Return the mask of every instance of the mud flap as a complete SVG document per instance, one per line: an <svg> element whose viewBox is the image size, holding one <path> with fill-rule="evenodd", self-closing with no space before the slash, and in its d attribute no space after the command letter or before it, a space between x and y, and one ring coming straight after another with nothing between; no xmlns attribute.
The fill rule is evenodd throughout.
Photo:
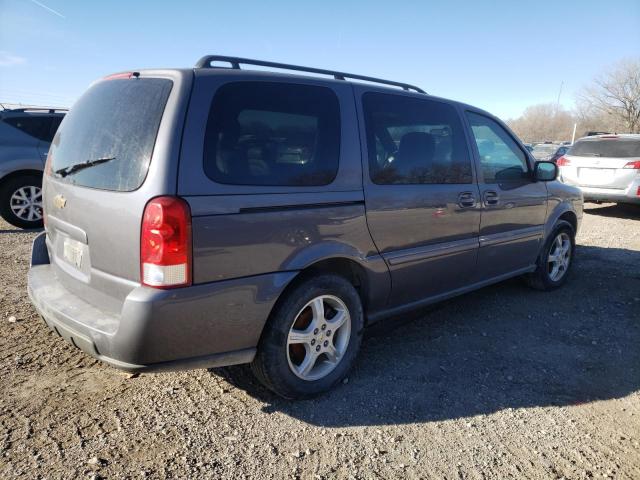
<svg viewBox="0 0 640 480"><path fill-rule="evenodd" d="M50 260L46 244L46 232L43 231L35 238L32 244L31 267L39 265L49 264Z"/></svg>

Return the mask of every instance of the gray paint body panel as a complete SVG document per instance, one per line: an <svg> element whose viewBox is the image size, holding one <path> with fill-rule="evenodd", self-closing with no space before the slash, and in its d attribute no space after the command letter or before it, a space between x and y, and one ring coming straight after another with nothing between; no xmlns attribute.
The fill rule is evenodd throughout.
<svg viewBox="0 0 640 480"><path fill-rule="evenodd" d="M44 246L42 240L34 243L34 264L29 272L28 287L31 300L51 328L56 327L75 333L83 345L76 345L90 354L130 365L145 366L255 348L269 313L283 288L295 275L292 271L249 277L173 290L160 290L139 286L129 291L119 313L113 313L97 307L90 301L69 291L58 279L58 273L51 264L36 264Z"/></svg>
<svg viewBox="0 0 640 480"><path fill-rule="evenodd" d="M375 91L451 103L464 122L465 105L415 93L342 81L292 75L219 69L142 71L140 75L170 78L174 84L161 124L146 181L134 192L111 192L79 187L47 177L44 183L44 201L50 216L46 235L35 240L28 286L33 303L53 329L85 351L117 367L131 370L180 368L250 362L274 303L302 270L326 260L348 261L364 274L363 296L369 322L446 298L531 270L540 245L560 216L569 211L581 218L582 201L578 190L553 182L546 184L532 182L518 188L500 190L504 203L490 209L481 203L481 194L487 187L478 176L478 158L465 125L475 182L463 185L374 185L369 178L361 99L363 92ZM231 186L215 183L205 175L203 165L204 134L211 101L220 85L239 81L262 81L317 85L332 89L340 101L341 126L340 167L334 182L324 187ZM139 240L142 212L148 200L159 195L181 195L189 204L193 218L193 287L161 291L139 285ZM71 268L60 255L66 237L81 243L85 262L80 269ZM475 207L463 208L456 203L459 192L471 192L477 199ZM54 205L54 196L63 194L68 204L61 210Z"/></svg>
<svg viewBox="0 0 640 480"><path fill-rule="evenodd" d="M464 184L380 185L373 182L370 175L362 96L369 92L380 92L389 93L388 89L372 86L356 86L354 90L359 113L360 142L362 146L363 182L366 204L368 226L376 246L388 262L393 284L389 308L416 301L462 287L472 278L476 267L480 216L478 205L470 208L463 208L458 205L459 194L469 192L478 199L478 188L476 183ZM411 92L402 92L396 94L431 102L442 102L442 100Z"/></svg>

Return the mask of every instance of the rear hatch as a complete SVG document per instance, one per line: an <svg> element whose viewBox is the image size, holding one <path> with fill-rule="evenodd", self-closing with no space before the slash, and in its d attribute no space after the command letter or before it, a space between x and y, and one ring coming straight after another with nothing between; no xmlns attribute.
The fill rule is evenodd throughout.
<svg viewBox="0 0 640 480"><path fill-rule="evenodd" d="M607 189L626 189L638 174L639 170L631 165L635 162L640 161L640 137L630 137L612 135L606 136L581 139L574 144L564 157L558 162L564 182L586 187L597 187Z"/></svg>
<svg viewBox="0 0 640 480"><path fill-rule="evenodd" d="M186 104L181 95L190 88L191 76L183 71L157 71L115 75L94 83L72 108L62 123L51 145L43 185L47 245L52 266L59 281L69 290L95 306L118 315L125 297L140 282L140 224L145 204L154 196L175 194L178 148Z"/></svg>

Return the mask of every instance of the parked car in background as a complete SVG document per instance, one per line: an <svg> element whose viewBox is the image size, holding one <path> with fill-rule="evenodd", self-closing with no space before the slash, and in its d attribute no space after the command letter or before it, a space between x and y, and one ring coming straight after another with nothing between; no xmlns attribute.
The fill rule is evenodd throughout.
<svg viewBox="0 0 640 480"><path fill-rule="evenodd" d="M561 145L556 151L548 160L549 161L556 163L559 158L566 154L569 149L570 149L570 145Z"/></svg>
<svg viewBox="0 0 640 480"><path fill-rule="evenodd" d="M0 216L12 225L22 228L40 228L43 224L41 185L44 166L51 142L67 110L43 108L20 108L0 110Z"/></svg>
<svg viewBox="0 0 640 480"><path fill-rule="evenodd" d="M535 159L539 161L549 161L554 162L564 154L566 153L569 147L565 145L550 143L541 143L534 146L531 152Z"/></svg>
<svg viewBox="0 0 640 480"><path fill-rule="evenodd" d="M259 381L285 398L303 398L322 393L343 379L355 361L366 324L522 274L531 287L546 291L564 284L573 259L575 235L582 216L581 190L556 181L557 165L534 161L514 134L496 117L475 107L431 96L413 85L350 74L232 57L206 56L192 69L163 69L115 74L93 84L74 106L54 139L44 178L45 231L35 238L28 281L29 297L50 328L77 347L107 363L132 372L206 367L249 363ZM311 73L315 76L245 69L247 65Z"/></svg>
<svg viewBox="0 0 640 480"><path fill-rule="evenodd" d="M557 161L562 181L567 184L578 186L582 189L585 200L595 201L640 204L640 134L612 135L608 134L585 137L578 140L563 157Z"/></svg>

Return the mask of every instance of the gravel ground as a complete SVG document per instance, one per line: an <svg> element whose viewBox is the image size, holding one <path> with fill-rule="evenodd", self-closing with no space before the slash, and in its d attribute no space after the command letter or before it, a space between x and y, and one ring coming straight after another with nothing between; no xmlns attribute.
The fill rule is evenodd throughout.
<svg viewBox="0 0 640 480"><path fill-rule="evenodd" d="M384 321L368 331L358 363L345 384L319 399L295 403L283 401L257 385L242 367L131 377L96 362L49 332L27 301L25 280L33 232L16 231L0 220L0 478L444 478L448 479L523 478L640 478L640 209L587 205L572 277L564 288L548 294L529 290L516 280L492 286L411 316Z"/></svg>

